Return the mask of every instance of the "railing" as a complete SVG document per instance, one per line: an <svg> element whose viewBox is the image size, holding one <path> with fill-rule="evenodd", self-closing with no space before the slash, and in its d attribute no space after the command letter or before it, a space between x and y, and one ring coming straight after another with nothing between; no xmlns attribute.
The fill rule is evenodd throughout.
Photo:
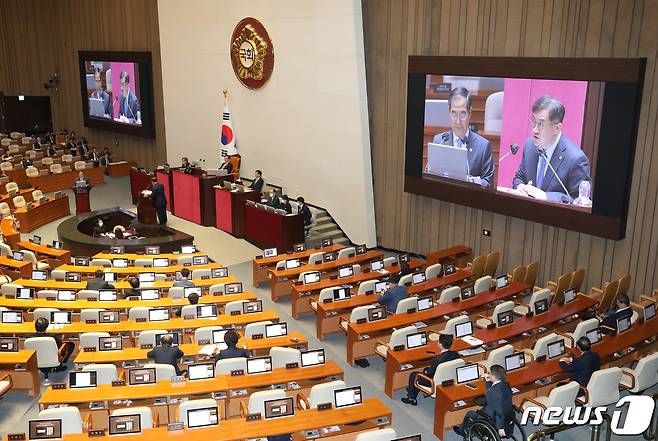
<svg viewBox="0 0 658 441"><path fill-rule="evenodd" d="M527 437L527 441L544 441L548 436L552 439L554 434L566 431L567 430L578 427L583 427L572 424L561 424L559 425L545 428L537 431L531 434ZM591 441L600 441L601 429L604 424L606 425L606 436L605 441L610 441L612 432L610 429L612 417L606 413L603 413L602 416L604 420L603 424L591 426Z"/></svg>
<svg viewBox="0 0 658 441"><path fill-rule="evenodd" d="M654 411L652 415L652 423L643 434L644 439L648 441L658 440L658 411L656 403L658 400L658 392L655 392L652 397L655 403L654 407Z"/></svg>

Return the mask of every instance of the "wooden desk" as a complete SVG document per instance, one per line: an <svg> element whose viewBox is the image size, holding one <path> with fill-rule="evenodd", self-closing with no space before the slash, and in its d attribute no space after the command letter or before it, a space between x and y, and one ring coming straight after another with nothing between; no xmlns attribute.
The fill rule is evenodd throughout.
<svg viewBox="0 0 658 441"><path fill-rule="evenodd" d="M427 255L426 259L429 265L437 263L447 264L448 263L454 263L456 266L463 267L470 257L472 253L471 247L461 246L455 246L453 247L433 252Z"/></svg>
<svg viewBox="0 0 658 441"><path fill-rule="evenodd" d="M4 218L0 223L0 228L5 241L12 249L16 249L17 245L20 240L20 233L16 227L14 220L10 218Z"/></svg>
<svg viewBox="0 0 658 441"><path fill-rule="evenodd" d="M111 163L106 166L106 172L108 176L115 177L129 176L131 168L138 165L133 161L121 161L119 162L115 162Z"/></svg>
<svg viewBox="0 0 658 441"><path fill-rule="evenodd" d="M13 279L17 278L22 277L22 278L31 277L32 263L28 261L19 261L12 259L7 256L0 256L0 267L4 269L5 273L8 273Z"/></svg>
<svg viewBox="0 0 658 441"><path fill-rule="evenodd" d="M130 253L123 253L119 254L105 253L101 252L96 254L92 256L92 259L107 259L111 260L115 258L124 258L129 260L133 262L137 259L145 259L166 258L170 260L170 264L176 264L179 258L183 257L192 256L207 256L207 253L202 252L198 252L186 254L160 253L162 254L153 255Z"/></svg>
<svg viewBox="0 0 658 441"><path fill-rule="evenodd" d="M77 282L71 282L52 280L42 281L21 278L12 283L23 285L21 286L38 289L51 289L76 290L86 289L87 281ZM222 284L236 282L238 281L233 275L226 278L194 279L192 281L196 286L209 287L215 284ZM164 280L162 281L155 281L150 288L157 288L163 290L167 290L172 287L175 282L174 280ZM128 281L119 281L113 284L116 290L127 289L131 288ZM28 277L32 276L30 272Z"/></svg>
<svg viewBox="0 0 658 441"><path fill-rule="evenodd" d="M23 196L26 202L33 202L32 193L35 189L33 188L22 188L15 194L11 196L6 193L0 197L0 202L6 202L9 206L11 210L15 210L15 206L13 202L13 198L17 196Z"/></svg>
<svg viewBox="0 0 658 441"><path fill-rule="evenodd" d="M28 233L44 225L56 220L70 215L70 210L68 196L64 195L63 197L56 198L50 197L43 203L33 202L33 207L29 210L25 207L14 210L13 214L20 225L20 231L23 233Z"/></svg>
<svg viewBox="0 0 658 441"><path fill-rule="evenodd" d="M253 274L253 285L259 288L261 284L270 281L269 276L269 270L276 268L276 263L282 260L298 258L301 259L307 259L312 254L318 252L336 252L346 247L341 244L333 244L327 247L314 248L299 252L293 252L282 254L272 257L257 257L252 260Z"/></svg>
<svg viewBox="0 0 658 441"><path fill-rule="evenodd" d="M466 300L440 304L428 310L411 313L393 314L384 319L373 322L360 323L349 323L347 331L347 362L353 365L354 359L373 355L378 339L388 336L394 328L399 329L422 321L426 326L422 330L441 331L445 325L446 321L443 316L458 313L465 310L476 312L489 309L488 305L493 302L502 300L520 294L530 286L517 282L511 282L507 287L494 291L488 291L482 292Z"/></svg>
<svg viewBox="0 0 658 441"><path fill-rule="evenodd" d="M40 384L39 371L37 365L36 350L21 350L17 352L4 352L0 353L0 376L6 374L10 374L13 382L13 389L20 390L26 390L30 396L34 397L39 395L40 391ZM25 366L20 369L16 369L16 364L21 364Z"/></svg>
<svg viewBox="0 0 658 441"><path fill-rule="evenodd" d="M483 344L499 346L498 340L506 340L509 345L522 339L524 347L532 347L539 337L574 322L573 315L579 314L596 305L598 301L583 295L578 295L576 300L568 304L560 306L554 306L544 313L530 318L517 316L512 325L488 329L479 329L474 332L473 337L482 340ZM386 362L385 393L392 398L395 390L400 388L407 387L409 375L429 365L434 355L427 353L430 351L439 354L441 350L437 342L429 341L427 345L419 348L396 351L388 350ZM454 340L451 350L460 351L473 347L460 338ZM484 353L471 357L460 357L472 359L484 359L488 355ZM530 331L534 331L541 327L545 330L541 332L534 332L532 336L523 335ZM405 369L401 367L411 364L412 368ZM488 351L496 348L489 346ZM563 324L559 322L568 318Z"/></svg>
<svg viewBox="0 0 658 441"><path fill-rule="evenodd" d="M191 272L198 269L207 269L220 268L223 266L218 263L211 263L204 265L196 265L189 266L175 265L171 265L167 267L158 267L130 266L126 268L105 268L101 266L79 266L67 264L59 266L56 269L68 272L77 272L86 275L93 275L97 270L116 273L120 275L130 275L148 272L152 272L158 274L163 274L174 275L177 271L181 271L183 268L187 268Z"/></svg>
<svg viewBox="0 0 658 441"><path fill-rule="evenodd" d="M69 189L71 188L78 174L78 171L72 170L73 171L56 174L43 175L27 178L32 187L39 188L45 193ZM91 185L96 186L104 184L104 168L100 167L95 168L88 168L84 170L85 175L89 178ZM73 164L70 166L73 168Z"/></svg>
<svg viewBox="0 0 658 441"><path fill-rule="evenodd" d="M244 209L245 215L245 239L256 246L262 248L275 247L282 250L289 250L296 243L304 242L304 225L303 220L300 214L280 214L249 205L245 205Z"/></svg>
<svg viewBox="0 0 658 441"><path fill-rule="evenodd" d="M378 258L383 258L383 253L374 251L369 251L363 254L350 257L329 262L311 265L310 264L302 265L298 268L287 270L269 270L269 275L271 282L271 299L276 302L281 297L291 295L292 284L302 272L311 271L318 271L322 273L328 273L337 272L339 267L349 265L358 264L362 264Z"/></svg>
<svg viewBox="0 0 658 441"><path fill-rule="evenodd" d="M71 254L69 250L59 250L43 245L38 245L29 241L22 241L17 244L19 248L32 251L39 257L45 258L48 260L51 267L55 267L59 265L70 263L70 256Z"/></svg>

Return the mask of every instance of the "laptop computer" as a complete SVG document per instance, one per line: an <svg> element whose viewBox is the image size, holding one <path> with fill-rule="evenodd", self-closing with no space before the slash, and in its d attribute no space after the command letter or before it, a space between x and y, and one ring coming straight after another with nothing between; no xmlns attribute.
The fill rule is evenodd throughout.
<svg viewBox="0 0 658 441"><path fill-rule="evenodd" d="M89 98L89 112L90 116L99 117L103 118L104 114L104 104L102 99L98 98Z"/></svg>
<svg viewBox="0 0 658 441"><path fill-rule="evenodd" d="M462 148L443 144L428 143L428 156L426 168L427 173L442 177L467 181L468 167L467 150Z"/></svg>

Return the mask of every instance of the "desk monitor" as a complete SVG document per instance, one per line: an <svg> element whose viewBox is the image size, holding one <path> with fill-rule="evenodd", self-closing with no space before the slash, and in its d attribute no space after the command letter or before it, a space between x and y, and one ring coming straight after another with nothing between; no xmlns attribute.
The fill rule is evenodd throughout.
<svg viewBox="0 0 658 441"><path fill-rule="evenodd" d="M403 254L398 255L398 261L400 262L404 262L408 263L410 259L410 258L409 254L405 253Z"/></svg>
<svg viewBox="0 0 658 441"><path fill-rule="evenodd" d="M109 337L99 337L99 351L118 351L122 350L122 336L111 336Z"/></svg>
<svg viewBox="0 0 658 441"><path fill-rule="evenodd" d="M191 254L196 252L197 251L194 245L182 245L180 250L181 254Z"/></svg>
<svg viewBox="0 0 658 441"><path fill-rule="evenodd" d="M386 306L378 306L368 309L368 321L371 322L381 320L386 318L387 316Z"/></svg>
<svg viewBox="0 0 658 441"><path fill-rule="evenodd" d="M224 267L219 267L221 268L212 268L211 271L211 277L214 278L223 278L228 277L228 268Z"/></svg>
<svg viewBox="0 0 658 441"><path fill-rule="evenodd" d="M41 236L37 235L33 235L31 242L37 245L40 245L42 241L42 240Z"/></svg>
<svg viewBox="0 0 658 441"><path fill-rule="evenodd" d="M58 439L62 438L62 419L53 419L51 420L32 420L28 422L29 430L29 440Z"/></svg>
<svg viewBox="0 0 658 441"><path fill-rule="evenodd" d="M115 311L99 311L98 314L99 314L98 323L119 323L120 318L119 316L119 312Z"/></svg>
<svg viewBox="0 0 658 441"><path fill-rule="evenodd" d="M334 391L334 397L335 407L338 408L361 404L362 400L361 386L356 386L351 388L339 389Z"/></svg>
<svg viewBox="0 0 658 441"><path fill-rule="evenodd" d="M243 291L243 287L242 282L234 282L232 283L228 283L224 285L224 294L235 294L242 293Z"/></svg>
<svg viewBox="0 0 658 441"><path fill-rule="evenodd" d="M141 433L141 422L139 413L132 415L117 415L109 417L109 435L119 435L128 434Z"/></svg>
<svg viewBox="0 0 658 441"><path fill-rule="evenodd" d="M332 246L333 244L333 239L331 238L327 239L323 239L321 243L321 246L324 247Z"/></svg>
<svg viewBox="0 0 658 441"><path fill-rule="evenodd" d="M479 378L479 369L477 363L472 363L474 364L470 364L460 367L456 368L456 373L457 383L460 384L467 383L475 380Z"/></svg>
<svg viewBox="0 0 658 441"><path fill-rule="evenodd" d="M285 268L288 270L298 268L302 265L301 264L300 259L287 259L285 262Z"/></svg>
<svg viewBox="0 0 658 441"><path fill-rule="evenodd" d="M367 247L364 243L363 245L359 245L355 247L355 251L356 255L359 255L366 254L368 251Z"/></svg>
<svg viewBox="0 0 658 441"><path fill-rule="evenodd" d="M149 246L145 247L145 254L148 255L156 255L160 254L160 247L158 246Z"/></svg>
<svg viewBox="0 0 658 441"><path fill-rule="evenodd" d="M375 283L375 293L382 293L386 291L388 286L388 282L384 281L380 281Z"/></svg>
<svg viewBox="0 0 658 441"><path fill-rule="evenodd" d="M154 258L153 261L153 267L156 268L168 267L170 263L168 258Z"/></svg>
<svg viewBox="0 0 658 441"><path fill-rule="evenodd" d="M431 296L425 296L427 297L422 297L418 298L417 305L418 303L417 310L420 311L430 309L434 306L433 297Z"/></svg>
<svg viewBox="0 0 658 441"><path fill-rule="evenodd" d="M339 275L338 273L339 278L341 278L350 277L354 275L353 267L351 265L349 266L343 266L339 268Z"/></svg>
<svg viewBox="0 0 658 441"><path fill-rule="evenodd" d="M517 352L512 354L505 357L505 368L507 372L508 372L525 367L525 357L523 352Z"/></svg>
<svg viewBox="0 0 658 441"><path fill-rule="evenodd" d="M508 325L512 323L513 323L514 317L514 313L513 309L499 313L497 316L497 323L498 327Z"/></svg>
<svg viewBox="0 0 658 441"><path fill-rule="evenodd" d="M591 330L586 333L586 336L589 340L592 345L599 342L602 338L602 334L600 328L596 328Z"/></svg>
<svg viewBox="0 0 658 441"><path fill-rule="evenodd" d="M227 348L227 345L225 344L224 337L228 329L221 329L219 330L213 330L212 333L212 343L216 345L217 345L220 350L223 350Z"/></svg>
<svg viewBox="0 0 658 441"><path fill-rule="evenodd" d="M426 281L426 277L424 272L417 272L419 273L414 273L412 276L412 284L415 285L422 283Z"/></svg>
<svg viewBox="0 0 658 441"><path fill-rule="evenodd" d="M158 289L143 289L140 291L141 299L144 300L158 300L160 297L160 290Z"/></svg>
<svg viewBox="0 0 658 441"><path fill-rule="evenodd" d="M340 287L338 288L334 288L333 291L333 299L334 301L347 300L351 298L351 295L348 287Z"/></svg>
<svg viewBox="0 0 658 441"><path fill-rule="evenodd" d="M88 266L90 265L90 261L89 257L81 256L77 256L75 257L74 258L74 265L79 266Z"/></svg>
<svg viewBox="0 0 658 441"><path fill-rule="evenodd" d="M208 256L206 255L202 255L200 256L194 256L192 257L192 261L193 265L207 265L209 262Z"/></svg>
<svg viewBox="0 0 658 441"><path fill-rule="evenodd" d="M12 256L13 259L18 261L22 261L23 259L23 253L20 251L13 251Z"/></svg>
<svg viewBox="0 0 658 441"><path fill-rule="evenodd" d="M451 263L449 263L444 265L444 276L447 275L453 274L455 271L455 265Z"/></svg>
<svg viewBox="0 0 658 441"><path fill-rule="evenodd" d="M134 368L128 370L128 381L129 385L135 385L156 384L156 370L155 366L150 368Z"/></svg>
<svg viewBox="0 0 658 441"><path fill-rule="evenodd" d="M299 243L293 244L292 248L294 252L302 252L306 250L306 244L302 242L303 243Z"/></svg>
<svg viewBox="0 0 658 441"><path fill-rule="evenodd" d="M16 293L16 299L27 300L32 300L34 297L34 289L32 288L17 288Z"/></svg>
<svg viewBox="0 0 658 441"><path fill-rule="evenodd" d="M652 319L656 314L656 306L655 302L652 302L644 307L643 310L644 321L646 321Z"/></svg>
<svg viewBox="0 0 658 441"><path fill-rule="evenodd" d="M219 425L218 410L217 406L212 407L195 409L189 409L187 412L187 418L188 428L192 429L193 428L205 427Z"/></svg>
<svg viewBox="0 0 658 441"><path fill-rule="evenodd" d="M138 280L139 278L140 283L154 283L155 281L155 273L153 272L140 272L138 275Z"/></svg>
<svg viewBox="0 0 658 441"><path fill-rule="evenodd" d="M197 305L197 318L210 318L217 317L217 305L215 304L209 304L207 305Z"/></svg>
<svg viewBox="0 0 658 441"><path fill-rule="evenodd" d="M325 363L325 356L324 349L319 349L315 350L301 351L301 367L308 367L313 366L320 365Z"/></svg>
<svg viewBox="0 0 658 441"><path fill-rule="evenodd" d="M64 249L63 248L63 243L60 241L55 241L55 239L52 243L52 245L53 249L60 250Z"/></svg>
<svg viewBox="0 0 658 441"><path fill-rule="evenodd" d="M164 333L161 333L155 334L154 340L155 342L155 346L160 346L162 345L161 340L163 337L168 336L172 337L172 346L177 346L181 343L180 342L179 334L175 332L168 332Z"/></svg>
<svg viewBox="0 0 658 441"><path fill-rule="evenodd" d="M303 277L303 283L305 284L316 283L320 281L320 272L314 271L313 272L309 272L304 274Z"/></svg>
<svg viewBox="0 0 658 441"><path fill-rule="evenodd" d="M170 312L168 308L151 308L153 309L149 309L148 314L149 321L164 321L169 320L169 312Z"/></svg>
<svg viewBox="0 0 658 441"><path fill-rule="evenodd" d="M286 321L272 324L265 325L265 334L266 338L270 338L284 336L288 334L287 325Z"/></svg>
<svg viewBox="0 0 658 441"><path fill-rule="evenodd" d="M65 275L65 281L68 282L81 282L82 278L82 277L81 273L77 272L67 272Z"/></svg>
<svg viewBox="0 0 658 441"><path fill-rule="evenodd" d="M469 285L461 288L461 300L465 300L471 298L475 296L474 290L474 286L473 285Z"/></svg>
<svg viewBox="0 0 658 441"><path fill-rule="evenodd" d="M190 294L194 293L199 297L203 296L202 295L202 287L198 286L194 286L190 287L184 287L183 291L185 296L183 297L188 298Z"/></svg>
<svg viewBox="0 0 658 441"><path fill-rule="evenodd" d="M325 252L327 253L323 253L323 262L331 262L336 260L338 255L338 253L334 252Z"/></svg>
<svg viewBox="0 0 658 441"><path fill-rule="evenodd" d="M566 349L564 340L560 339L547 345L547 357L550 359L560 356L564 354Z"/></svg>
<svg viewBox="0 0 658 441"><path fill-rule="evenodd" d="M630 329L631 327L631 316L627 316L629 317L625 317L617 319L617 333L620 334Z"/></svg>
<svg viewBox="0 0 658 441"><path fill-rule="evenodd" d="M19 324L23 322L22 311L18 310L1 310L2 314L1 319L3 324Z"/></svg>
<svg viewBox="0 0 658 441"><path fill-rule="evenodd" d="M509 285L509 281L507 275L503 275L496 278L496 289L501 289L508 286Z"/></svg>
<svg viewBox="0 0 658 441"><path fill-rule="evenodd" d="M294 415L294 397L287 397L282 399L268 400L264 402L264 415L265 419L269 419Z"/></svg>
<svg viewBox="0 0 658 441"><path fill-rule="evenodd" d="M265 357L253 358L247 359L247 374L254 374L268 372L272 371L271 359L270 355Z"/></svg>
<svg viewBox="0 0 658 441"><path fill-rule="evenodd" d="M71 315L72 315L71 311L52 311L51 314L51 318L50 323L53 324L71 324Z"/></svg>
<svg viewBox="0 0 658 441"><path fill-rule="evenodd" d="M48 271L40 270L33 270L31 275L31 279L33 280L46 281L48 278Z"/></svg>
<svg viewBox="0 0 658 441"><path fill-rule="evenodd" d="M243 312L244 314L253 313L257 313L262 312L262 301L260 300L254 300L256 301L251 301L245 302L242 304L243 308Z"/></svg>
<svg viewBox="0 0 658 441"><path fill-rule="evenodd" d="M57 293L57 300L60 301L74 301L76 300L76 296L75 291L71 290L58 290Z"/></svg>
<svg viewBox="0 0 658 441"><path fill-rule="evenodd" d="M540 314L545 312L548 311L548 299L542 299L534 303L534 310L535 314Z"/></svg>
<svg viewBox="0 0 658 441"><path fill-rule="evenodd" d="M109 272L104 272L104 281L109 283L113 283L117 282L118 278L118 277L117 273Z"/></svg>
<svg viewBox="0 0 658 441"><path fill-rule="evenodd" d="M425 331L421 332L413 333L406 336L407 349L411 349L427 345L427 335Z"/></svg>
<svg viewBox="0 0 658 441"><path fill-rule="evenodd" d="M214 378L215 374L215 364L212 362L208 362L206 363L197 363L188 365L188 378L190 381L199 380L209 379Z"/></svg>
<svg viewBox="0 0 658 441"><path fill-rule="evenodd" d="M73 371L69 373L69 387L73 389L78 388L89 388L97 386L97 371Z"/></svg>
<svg viewBox="0 0 658 441"><path fill-rule="evenodd" d="M459 338L467 336L472 335L473 331L473 326L472 321L469 321L455 325L455 338Z"/></svg>
<svg viewBox="0 0 658 441"><path fill-rule="evenodd" d="M571 288L564 292L564 303L567 304L575 300L576 298L576 293L575 289Z"/></svg>
<svg viewBox="0 0 658 441"><path fill-rule="evenodd" d="M263 256L266 258L274 257L278 255L278 251L277 248L268 248L263 250Z"/></svg>
<svg viewBox="0 0 658 441"><path fill-rule="evenodd" d="M370 262L372 272L373 271L378 271L384 269L384 264L383 260L379 259L378 260L374 260Z"/></svg>
<svg viewBox="0 0 658 441"><path fill-rule="evenodd" d="M0 337L0 352L18 352L19 348L19 337Z"/></svg>
<svg viewBox="0 0 658 441"><path fill-rule="evenodd" d="M397 438L390 441L422 441L421 439L421 435L419 434L415 434L417 435L413 435L405 437Z"/></svg>
<svg viewBox="0 0 658 441"><path fill-rule="evenodd" d="M110 254L123 254L125 250L123 246L112 246L110 249Z"/></svg>
<svg viewBox="0 0 658 441"><path fill-rule="evenodd" d="M128 266L128 259L124 258L113 258L112 261L112 266L115 268L127 268Z"/></svg>
<svg viewBox="0 0 658 441"><path fill-rule="evenodd" d="M99 290L99 301L116 301L117 299L117 292L114 290Z"/></svg>

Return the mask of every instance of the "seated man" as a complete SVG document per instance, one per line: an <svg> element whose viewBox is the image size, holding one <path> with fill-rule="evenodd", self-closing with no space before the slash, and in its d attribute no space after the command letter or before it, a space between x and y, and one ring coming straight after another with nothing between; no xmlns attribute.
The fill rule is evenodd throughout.
<svg viewBox="0 0 658 441"><path fill-rule="evenodd" d="M178 366L178 360L185 355L178 347L172 346L173 342L171 335L163 335L160 340L161 346L156 347L147 353L147 357L156 363L173 365L176 370L176 374L180 376L181 372Z"/></svg>
<svg viewBox="0 0 658 441"><path fill-rule="evenodd" d="M228 156L222 156L222 161L219 167L219 170L226 170L226 174L228 175L232 173L233 171L233 165L230 161Z"/></svg>
<svg viewBox="0 0 658 441"><path fill-rule="evenodd" d="M512 391L510 386L506 379L506 373L505 368L499 365L493 365L484 377L487 390L485 396L485 405L477 411L468 411L461 425L455 426L453 430L459 435L464 437L475 421L481 418L486 418L491 422L502 438L512 434L513 428L514 410L512 400Z"/></svg>
<svg viewBox="0 0 658 441"><path fill-rule="evenodd" d="M49 321L42 317L37 319L34 323L35 329L35 333L30 336L33 337L48 337L52 338L55 342L59 350L61 348L63 343L60 337L56 334L46 333L46 331L49 325ZM67 369L66 368L65 364L73 352L75 346L73 342L67 342L65 343L64 357L59 366L54 370L57 372L61 372Z"/></svg>
<svg viewBox="0 0 658 441"><path fill-rule="evenodd" d="M453 340L453 336L449 334L440 334L439 339L440 354L432 359L431 365L423 369L423 374L430 378L433 378L439 365L445 362L451 361L459 358L459 353L450 350ZM418 372L412 372L409 377L409 381L407 391L407 396L401 399L402 402L415 406L417 405L417 397L420 391L415 386L415 382L418 375ZM418 383L428 386L431 384L421 377Z"/></svg>
<svg viewBox="0 0 658 441"><path fill-rule="evenodd" d="M616 306L604 314L598 316L601 325L613 329L617 330L617 320L621 318L631 317L633 312L630 306L630 300L627 294L622 293L617 296ZM601 331L606 334L614 333L607 328L601 328Z"/></svg>
<svg viewBox="0 0 658 441"><path fill-rule="evenodd" d="M599 355L595 352L591 351L591 341L585 336L578 339L577 346L581 352L581 356L577 358L572 356L560 358L560 367L563 372L569 373L572 380L578 382L581 387L586 388L592 374L600 369L601 364ZM584 395L584 391L580 390L578 396Z"/></svg>
<svg viewBox="0 0 658 441"><path fill-rule="evenodd" d="M237 344L239 340L239 337L236 331L231 329L225 333L224 337L224 341L228 348L223 350L214 356L215 362L224 359L236 358L241 357L250 358L250 353L246 348L240 349L237 348Z"/></svg>
<svg viewBox="0 0 658 441"><path fill-rule="evenodd" d="M269 193L266 201L265 204L272 207L276 209L280 208L281 203L279 198L276 194L275 190L271 189Z"/></svg>
<svg viewBox="0 0 658 441"><path fill-rule="evenodd" d="M28 168L29 166L33 166L33 162L32 161L28 156L24 156L21 162L22 165L24 169Z"/></svg>
<svg viewBox="0 0 658 441"><path fill-rule="evenodd" d="M395 314L399 301L408 297L407 286L399 286L400 277L398 274L394 274L389 277L388 284L388 288L378 299L378 303L385 306L388 311Z"/></svg>
<svg viewBox="0 0 658 441"><path fill-rule="evenodd" d="M135 297L141 297L140 284L139 279L136 277L132 277L129 279L129 283L131 287L131 288L124 290L124 298Z"/></svg>
<svg viewBox="0 0 658 441"><path fill-rule="evenodd" d="M104 272L101 270L96 270L94 274L94 278L87 281L86 285L86 289L91 290L112 289L115 287L104 280Z"/></svg>
<svg viewBox="0 0 658 441"><path fill-rule="evenodd" d="M289 200L288 196L284 194L281 198L281 202L279 206L279 208L285 210L287 214L292 214L292 207L289 201Z"/></svg>
<svg viewBox="0 0 658 441"><path fill-rule="evenodd" d="M176 280L173 284L174 287L191 287L195 286L193 282L189 280L190 274L191 274L189 269L187 268L183 268L180 272L180 277L177 277Z"/></svg>
<svg viewBox="0 0 658 441"><path fill-rule="evenodd" d="M199 297L197 294L193 292L187 297L187 299L190 305L197 305L199 301ZM176 317L181 318L182 308L177 308L176 307L175 312Z"/></svg>

